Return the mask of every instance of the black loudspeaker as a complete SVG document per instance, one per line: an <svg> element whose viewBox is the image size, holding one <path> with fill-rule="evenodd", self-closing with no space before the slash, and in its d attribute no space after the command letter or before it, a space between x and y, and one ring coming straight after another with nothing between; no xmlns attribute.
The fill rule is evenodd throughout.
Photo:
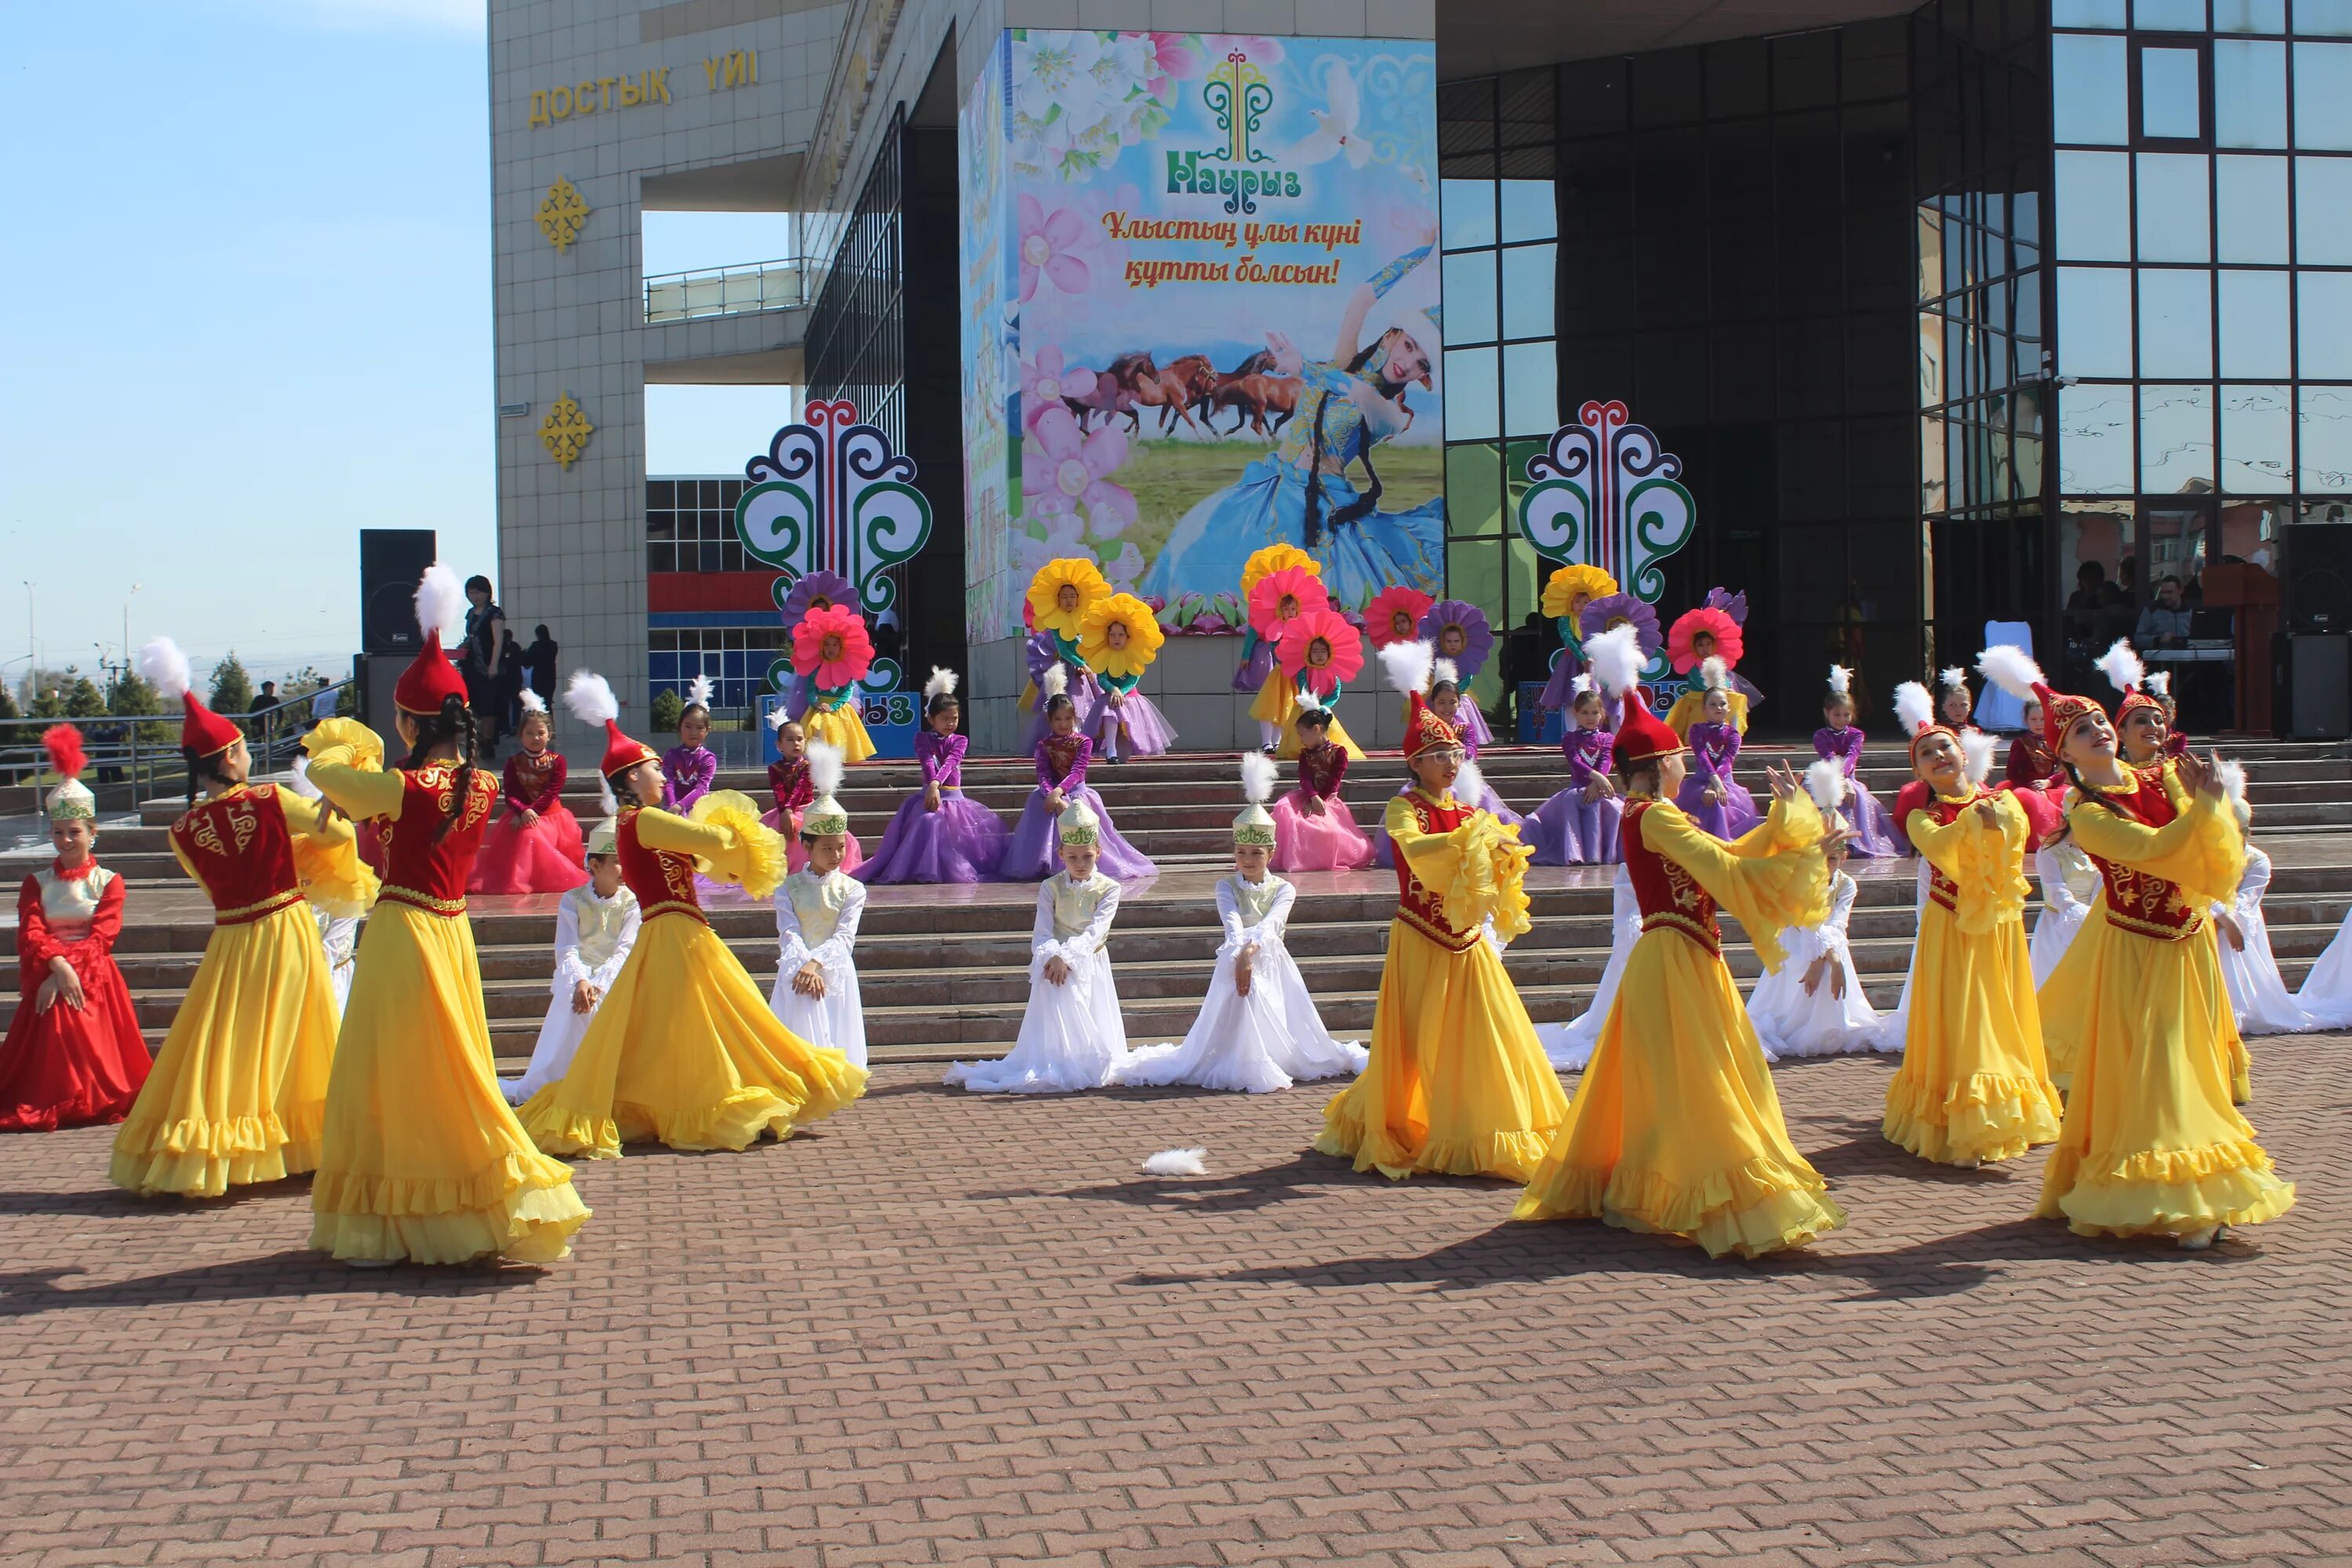
<svg viewBox="0 0 2352 1568"><path fill-rule="evenodd" d="M2352 523L2293 523L2283 530L2281 626L2287 632L2352 632Z"/></svg>
<svg viewBox="0 0 2352 1568"><path fill-rule="evenodd" d="M354 661L355 691L359 720L385 738L387 744L396 748L399 743L394 733L394 691L399 678L414 658L414 653L362 654ZM415 639L414 605L410 605L412 644Z"/></svg>
<svg viewBox="0 0 2352 1568"><path fill-rule="evenodd" d="M436 532L432 530L363 529L360 532L362 594L362 649L369 654L403 654L413 658L420 644L414 599L424 571L436 559Z"/></svg>
<svg viewBox="0 0 2352 1568"><path fill-rule="evenodd" d="M2273 636L2273 728L2278 738L2340 740L2352 735L2352 635L2317 633L2280 633Z"/></svg>

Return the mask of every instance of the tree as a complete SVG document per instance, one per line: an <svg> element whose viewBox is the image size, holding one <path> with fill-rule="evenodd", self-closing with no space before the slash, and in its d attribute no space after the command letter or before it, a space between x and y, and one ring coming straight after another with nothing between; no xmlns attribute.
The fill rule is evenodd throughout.
<svg viewBox="0 0 2352 1568"><path fill-rule="evenodd" d="M212 669L209 704L215 712L226 717L238 717L248 714L253 707L254 694L252 684L245 668L232 650Z"/></svg>
<svg viewBox="0 0 2352 1568"><path fill-rule="evenodd" d="M685 704L679 693L673 689L666 689L655 694L651 707L651 722L655 734L673 733L678 725Z"/></svg>
<svg viewBox="0 0 2352 1568"><path fill-rule="evenodd" d="M105 697L98 686L88 678L75 673L69 669L74 678L65 692L65 712L68 717L79 720L102 716L108 711Z"/></svg>
<svg viewBox="0 0 2352 1568"><path fill-rule="evenodd" d="M0 684L0 721L16 720L21 716L18 706L13 695L5 684Z"/></svg>
<svg viewBox="0 0 2352 1568"><path fill-rule="evenodd" d="M37 687L30 709L30 717L41 720L60 720L67 716L62 685L54 681L44 681Z"/></svg>
<svg viewBox="0 0 2352 1568"><path fill-rule="evenodd" d="M109 693L108 712L121 716L158 714L166 711L160 693L151 682L136 673L125 672L117 679ZM173 723L166 720L153 720L135 726L136 737L141 743L164 747L176 742L177 731Z"/></svg>

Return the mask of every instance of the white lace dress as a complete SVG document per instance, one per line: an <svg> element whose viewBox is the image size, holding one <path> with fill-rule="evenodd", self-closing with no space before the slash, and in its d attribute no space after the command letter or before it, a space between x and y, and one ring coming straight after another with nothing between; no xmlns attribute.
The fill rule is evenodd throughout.
<svg viewBox="0 0 2352 1568"><path fill-rule="evenodd" d="M2034 985L2045 984L2080 930L2101 887L2101 876L2087 857L2071 839L2036 850L2034 862L2045 908L2037 917L2028 949Z"/></svg>
<svg viewBox="0 0 2352 1568"><path fill-rule="evenodd" d="M1759 978L1747 1002L1748 1013L1769 1058L1820 1057L1875 1049L1877 1015L1867 1000L1853 962L1847 931L1859 889L1854 879L1842 870L1832 879L1830 912L1819 926L1790 928L1780 935L1785 957L1779 970ZM1826 956L1828 962L1812 994L1804 992L1803 977L1816 960ZM1838 996L1832 974L1843 974L1843 995Z"/></svg>
<svg viewBox="0 0 2352 1568"><path fill-rule="evenodd" d="M2250 844L2246 847L2246 868L2233 901L2212 906L2214 915L2227 914L2237 923L2243 940L2242 951L2233 947L2217 922L2213 931L2223 977L2242 1035L2250 1036L2307 1032L2330 1026L2318 1022L2285 987L2273 953L2262 905L2273 869L2266 854Z"/></svg>
<svg viewBox="0 0 2352 1568"><path fill-rule="evenodd" d="M804 865L786 878L774 896L780 949L778 974L770 997L772 1012L789 1030L817 1047L840 1049L854 1066L867 1067L867 1047L853 951L866 902L866 887L840 869L820 877ZM793 989L793 976L813 959L822 966L826 991L822 1000L802 995Z"/></svg>
<svg viewBox="0 0 2352 1568"><path fill-rule="evenodd" d="M1610 953L1594 995L1587 1009L1571 1022L1537 1025L1538 1039L1553 1068L1566 1071L1580 1071L1589 1059L1613 1002L1633 948L1640 934L1641 912L1624 864L1619 863L1612 879L1612 942Z"/></svg>
<svg viewBox="0 0 2352 1568"><path fill-rule="evenodd" d="M1907 1035L1907 1023L1912 987L1912 974L1907 965L1905 982L1895 1007L1879 1016L1871 1048L1882 1053L1900 1055L1904 1050ZM1915 932L1917 920L1924 913L1932 867L1924 856L1918 861L1915 903ZM1913 956L1916 963L1916 948L1915 944Z"/></svg>
<svg viewBox="0 0 2352 1568"><path fill-rule="evenodd" d="M1223 931L1208 994L1186 1037L1178 1044L1139 1047L1119 1070L1118 1082L1140 1085L1186 1084L1214 1089L1268 1093L1301 1081L1360 1073L1369 1054L1359 1043L1337 1041L1329 1035L1283 941L1297 892L1291 883L1273 874L1253 884L1236 873L1217 882L1215 892ZM1241 951L1255 946L1250 993L1244 996L1235 988L1235 963Z"/></svg>
<svg viewBox="0 0 2352 1568"><path fill-rule="evenodd" d="M1057 872L1041 885L1033 934L1032 990L1013 1051L996 1060L951 1064L943 1081L979 1092L1049 1093L1080 1091L1112 1083L1129 1052L1107 942L1119 902L1119 883L1097 870L1087 881L1074 883L1066 871ZM1058 956L1070 967L1066 981L1058 985L1045 978L1045 963Z"/></svg>
<svg viewBox="0 0 2352 1568"><path fill-rule="evenodd" d="M591 883L567 890L559 901L551 1003L524 1075L499 1081L508 1101L519 1105L547 1086L562 1079L596 1012L574 1013L572 1000L576 984L583 979L596 988L601 1005L634 946L640 926L640 906L635 894L624 884L610 900L598 899Z"/></svg>

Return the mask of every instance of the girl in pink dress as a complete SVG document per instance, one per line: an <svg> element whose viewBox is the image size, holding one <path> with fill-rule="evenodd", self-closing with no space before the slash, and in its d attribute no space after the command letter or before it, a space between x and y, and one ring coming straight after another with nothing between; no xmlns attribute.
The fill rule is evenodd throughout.
<svg viewBox="0 0 2352 1568"><path fill-rule="evenodd" d="M1276 840L1271 865L1278 871L1357 869L1371 864L1373 844L1353 818L1340 793L1349 761L1346 749L1328 741L1330 715L1320 708L1302 710L1295 721L1300 742L1296 786L1271 807Z"/></svg>
<svg viewBox="0 0 2352 1568"><path fill-rule="evenodd" d="M551 727L547 709L535 691L525 689L520 698L524 710L518 735L521 749L503 765L502 815L487 830L468 879L467 892L495 894L560 893L587 883L582 830L561 798L569 773L564 757L551 749Z"/></svg>

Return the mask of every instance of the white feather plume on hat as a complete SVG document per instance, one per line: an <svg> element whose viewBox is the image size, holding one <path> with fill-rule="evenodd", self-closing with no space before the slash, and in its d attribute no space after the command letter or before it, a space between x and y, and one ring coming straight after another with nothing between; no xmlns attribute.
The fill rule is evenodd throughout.
<svg viewBox="0 0 2352 1568"><path fill-rule="evenodd" d="M1977 661L1977 669L1998 689L2021 700L2038 700L2036 687L2047 687L2044 673L2035 661L2020 647L2006 644L1989 647L1980 653Z"/></svg>
<svg viewBox="0 0 2352 1568"><path fill-rule="evenodd" d="M1966 669L1959 666L1944 667L1939 672L1939 685L1943 689L1965 689Z"/></svg>
<svg viewBox="0 0 2352 1568"><path fill-rule="evenodd" d="M1057 660L1046 668L1039 679L1039 688L1042 694L1048 700L1066 693L1069 679L1066 668Z"/></svg>
<svg viewBox="0 0 2352 1568"><path fill-rule="evenodd" d="M1834 663L1830 667L1827 683L1827 690L1835 696L1847 697L1851 695L1852 670L1847 667Z"/></svg>
<svg viewBox="0 0 2352 1568"><path fill-rule="evenodd" d="M1486 787L1482 773L1475 763L1465 756L1460 764L1450 788L1454 800L1465 805L1477 806L1484 798Z"/></svg>
<svg viewBox="0 0 2352 1568"><path fill-rule="evenodd" d="M1393 689L1405 694L1425 692L1429 686L1435 656L1433 643L1425 639L1391 643L1378 651L1384 677Z"/></svg>
<svg viewBox="0 0 2352 1568"><path fill-rule="evenodd" d="M1997 744L1995 737L1973 727L1959 731L1964 775L1971 784L1982 785L1989 779Z"/></svg>
<svg viewBox="0 0 2352 1568"><path fill-rule="evenodd" d="M1246 752L1240 755L1240 771L1244 799L1251 804L1261 805L1271 797L1278 769L1274 760L1257 752Z"/></svg>
<svg viewBox="0 0 2352 1568"><path fill-rule="evenodd" d="M1702 687L1708 690L1726 689L1728 685L1729 666L1720 656L1711 656L1701 661L1698 671Z"/></svg>
<svg viewBox="0 0 2352 1568"><path fill-rule="evenodd" d="M689 684L687 695L687 705L709 709L715 690L715 683L708 674L698 674Z"/></svg>
<svg viewBox="0 0 2352 1568"><path fill-rule="evenodd" d="M1435 658L1432 665L1429 687L1432 690L1438 683L1458 688L1460 683L1458 666L1454 660L1444 658Z"/></svg>
<svg viewBox="0 0 2352 1568"><path fill-rule="evenodd" d="M526 687L519 692L518 700L522 712L527 716L532 714L546 715L549 710L546 703L535 689Z"/></svg>
<svg viewBox="0 0 2352 1568"><path fill-rule="evenodd" d="M1892 695L1894 708L1898 725L1906 741L1916 736L1919 731L1935 721L1934 700L1922 683L1916 681L1903 681L1895 687Z"/></svg>
<svg viewBox="0 0 2352 1568"><path fill-rule="evenodd" d="M165 702L175 702L192 689L191 668L188 658L171 637L162 636L148 642L138 650L137 662L141 676L156 686Z"/></svg>
<svg viewBox="0 0 2352 1568"><path fill-rule="evenodd" d="M415 599L419 627L425 636L439 637L446 643L451 632L462 633L468 602L462 583L449 567L436 561L424 571Z"/></svg>
<svg viewBox="0 0 2352 1568"><path fill-rule="evenodd" d="M2093 664L2117 691L2126 693L2140 689L2146 679L2146 667L2127 638L2117 638L2107 649L2094 659Z"/></svg>
<svg viewBox="0 0 2352 1568"><path fill-rule="evenodd" d="M1629 624L1600 632L1586 641L1585 650L1594 674L1606 694L1622 699L1637 686L1642 669L1647 661L1640 647L1638 632Z"/></svg>
<svg viewBox="0 0 2352 1568"><path fill-rule="evenodd" d="M810 742L806 752L811 785L815 795L821 798L833 795L840 787L844 777L845 753L838 746L822 741Z"/></svg>
<svg viewBox="0 0 2352 1568"><path fill-rule="evenodd" d="M2172 675L2168 669L2147 672L2143 683L2144 690L2149 695L2159 700L2169 700Z"/></svg>
<svg viewBox="0 0 2352 1568"><path fill-rule="evenodd" d="M1816 761L1808 767L1804 775L1804 784L1807 792L1826 819L1835 813L1843 802L1847 781L1842 763L1834 759L1822 758Z"/></svg>
<svg viewBox="0 0 2352 1568"><path fill-rule="evenodd" d="M598 725L617 720L619 704L607 679L588 670L574 670L564 690L563 700L567 709L586 724Z"/></svg>
<svg viewBox="0 0 2352 1568"><path fill-rule="evenodd" d="M935 666L931 668L929 676L922 689L922 694L926 706L940 696L954 696L959 687L959 677L953 669Z"/></svg>

